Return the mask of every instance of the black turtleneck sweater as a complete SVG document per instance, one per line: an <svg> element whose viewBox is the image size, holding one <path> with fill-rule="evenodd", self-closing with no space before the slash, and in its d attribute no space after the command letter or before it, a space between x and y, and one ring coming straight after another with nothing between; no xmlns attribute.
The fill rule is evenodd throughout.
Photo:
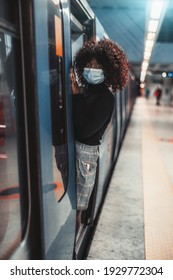
<svg viewBox="0 0 173 280"><path fill-rule="evenodd" d="M111 119L114 107L114 96L103 83L98 85L89 85L87 89L81 94L73 94L74 108L74 117L75 137L78 141L87 145L99 145L103 135Z"/></svg>

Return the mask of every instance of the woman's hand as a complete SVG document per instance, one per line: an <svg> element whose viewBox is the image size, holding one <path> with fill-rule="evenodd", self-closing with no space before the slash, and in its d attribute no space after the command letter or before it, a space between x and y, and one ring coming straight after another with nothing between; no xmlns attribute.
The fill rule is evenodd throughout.
<svg viewBox="0 0 173 280"><path fill-rule="evenodd" d="M76 80L75 73L74 75L74 71L72 68L70 74L71 86L72 94L79 94L80 92L80 88L77 83Z"/></svg>

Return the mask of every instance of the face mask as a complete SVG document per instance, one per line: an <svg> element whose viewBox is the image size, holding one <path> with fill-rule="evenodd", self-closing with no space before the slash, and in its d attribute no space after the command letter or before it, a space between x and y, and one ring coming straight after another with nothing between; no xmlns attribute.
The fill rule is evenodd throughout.
<svg viewBox="0 0 173 280"><path fill-rule="evenodd" d="M83 75L86 80L89 84L99 84L103 82L104 80L104 74L102 69L85 68L84 68Z"/></svg>

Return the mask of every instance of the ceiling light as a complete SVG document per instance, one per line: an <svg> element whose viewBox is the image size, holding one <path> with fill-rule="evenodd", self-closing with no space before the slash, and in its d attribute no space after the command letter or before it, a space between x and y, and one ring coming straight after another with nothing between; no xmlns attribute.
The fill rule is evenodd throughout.
<svg viewBox="0 0 173 280"><path fill-rule="evenodd" d="M162 74L162 78L163 76L165 78L167 75L166 71L165 73L164 71Z"/></svg>
<svg viewBox="0 0 173 280"><path fill-rule="evenodd" d="M148 32L147 35L147 40L154 40L155 38L156 33L154 32Z"/></svg>
<svg viewBox="0 0 173 280"><path fill-rule="evenodd" d="M154 1L152 4L150 14L150 18L155 19L159 19L161 14L164 3L164 1Z"/></svg>
<svg viewBox="0 0 173 280"><path fill-rule="evenodd" d="M156 32L158 25L158 20L149 20L148 29L149 32Z"/></svg>
<svg viewBox="0 0 173 280"><path fill-rule="evenodd" d="M142 82L140 85L140 88L144 88L145 86L144 82L143 84Z"/></svg>
<svg viewBox="0 0 173 280"><path fill-rule="evenodd" d="M163 19L165 11L166 11L167 5L168 0L153 0L149 3L151 3L150 14L149 13L148 25L147 23L148 28L146 31L145 43L144 52L144 59L142 63L141 72L141 81L144 81L146 76L147 70L149 63L150 58L154 44L156 40L159 30L159 28Z"/></svg>
<svg viewBox="0 0 173 280"><path fill-rule="evenodd" d="M146 73L143 74L141 73L140 81L143 82L144 82Z"/></svg>
<svg viewBox="0 0 173 280"><path fill-rule="evenodd" d="M142 66L143 68L147 68L148 66L148 61L143 61Z"/></svg>
<svg viewBox="0 0 173 280"><path fill-rule="evenodd" d="M152 40L146 40L145 45L147 47L151 47L152 48L154 44L154 41Z"/></svg>
<svg viewBox="0 0 173 280"><path fill-rule="evenodd" d="M145 46L145 51L151 52L152 51L152 47L148 46Z"/></svg>
<svg viewBox="0 0 173 280"><path fill-rule="evenodd" d="M149 52L145 51L144 54L144 59L148 60L150 58L151 54L151 52Z"/></svg>

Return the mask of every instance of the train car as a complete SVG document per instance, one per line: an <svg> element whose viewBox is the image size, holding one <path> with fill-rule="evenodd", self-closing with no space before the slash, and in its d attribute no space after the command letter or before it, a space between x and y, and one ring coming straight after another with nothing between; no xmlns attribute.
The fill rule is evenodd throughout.
<svg viewBox="0 0 173 280"><path fill-rule="evenodd" d="M0 179L0 259L73 259L74 255L81 259L84 257L89 235L94 225L104 199L111 173L115 165L135 99L137 89L135 81L129 74L129 84L124 91L115 93L115 108L113 116L104 136L100 149L100 155L95 186L87 212L83 211L81 228L76 235L76 196L75 173L75 159L72 97L70 79L70 68L75 51L86 41L94 35L99 39L107 36L103 28L86 1L74 0L16 0L12 1L6 0L1 0L0 19ZM57 159L61 159L61 163L57 166Z"/></svg>

